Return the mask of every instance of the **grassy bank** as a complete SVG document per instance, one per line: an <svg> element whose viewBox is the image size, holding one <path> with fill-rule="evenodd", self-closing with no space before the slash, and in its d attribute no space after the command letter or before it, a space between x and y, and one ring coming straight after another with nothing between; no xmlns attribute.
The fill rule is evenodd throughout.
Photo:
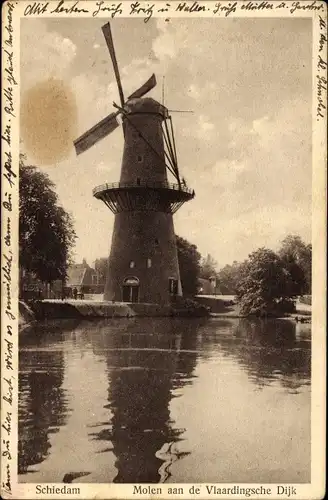
<svg viewBox="0 0 328 500"><path fill-rule="evenodd" d="M218 296L212 296L200 295L194 298L201 304L205 306L210 308L210 315L213 317L224 317L237 318L244 317L240 312L240 308L239 304L235 302L234 297L230 295L226 296L222 295ZM309 320L311 316L311 305L302 303L302 301L298 300L296 302L296 308L295 312L289 314L284 316L290 318L290 319Z"/></svg>

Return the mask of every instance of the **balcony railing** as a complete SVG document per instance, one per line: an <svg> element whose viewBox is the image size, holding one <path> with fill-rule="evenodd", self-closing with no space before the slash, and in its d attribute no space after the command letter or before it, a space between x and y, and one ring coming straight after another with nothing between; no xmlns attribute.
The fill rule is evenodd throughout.
<svg viewBox="0 0 328 500"><path fill-rule="evenodd" d="M110 183L103 184L94 188L92 192L94 196L95 195L101 192L108 190L112 190L117 189L117 190L126 189L138 189L142 188L157 189L165 189L178 191L186 193L194 196L194 191L189 188L183 183L177 184L179 183L159 182L150 182L152 181L144 182L140 181L139 183L135 182L126 183L122 182Z"/></svg>

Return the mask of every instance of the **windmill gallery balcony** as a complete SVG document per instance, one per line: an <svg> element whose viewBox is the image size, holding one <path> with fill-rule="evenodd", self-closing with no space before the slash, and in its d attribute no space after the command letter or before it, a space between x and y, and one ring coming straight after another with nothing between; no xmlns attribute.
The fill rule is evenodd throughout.
<svg viewBox="0 0 328 500"><path fill-rule="evenodd" d="M93 189L93 195L98 199L102 200L114 214L125 211L160 211L174 213L187 201L193 199L195 195L194 191L189 188L184 184L151 181L143 182L138 180L134 183L108 183L98 186Z"/></svg>

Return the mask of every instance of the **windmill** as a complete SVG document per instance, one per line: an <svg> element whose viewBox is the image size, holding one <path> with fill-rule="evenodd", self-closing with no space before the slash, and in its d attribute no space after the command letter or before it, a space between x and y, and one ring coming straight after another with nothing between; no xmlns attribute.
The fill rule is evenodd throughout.
<svg viewBox="0 0 328 500"><path fill-rule="evenodd" d="M121 116L124 138L124 146L120 179L117 183L105 184L94 188L93 195L104 203L115 215L114 227L106 281L104 299L117 301L168 304L178 295L182 295L175 235L173 223L173 214L187 201L191 200L195 193L188 188L185 181L180 179L172 120L167 108L152 98L144 96L156 86L156 79L154 74L139 88L125 99L116 58L110 24L106 23L102 28L112 61L121 104L113 103L115 110L77 139L74 143L77 155L81 154L121 125L117 117ZM168 172L173 178L174 182L168 182Z"/></svg>

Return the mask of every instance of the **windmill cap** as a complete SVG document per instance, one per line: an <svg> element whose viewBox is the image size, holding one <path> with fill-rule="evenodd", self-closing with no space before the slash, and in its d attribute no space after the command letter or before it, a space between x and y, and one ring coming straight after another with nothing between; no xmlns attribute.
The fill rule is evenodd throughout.
<svg viewBox="0 0 328 500"><path fill-rule="evenodd" d="M167 108L152 98L147 98L133 98L127 101L124 107L127 113L132 114L146 113L153 114L160 114L163 118L167 117L168 113Z"/></svg>

